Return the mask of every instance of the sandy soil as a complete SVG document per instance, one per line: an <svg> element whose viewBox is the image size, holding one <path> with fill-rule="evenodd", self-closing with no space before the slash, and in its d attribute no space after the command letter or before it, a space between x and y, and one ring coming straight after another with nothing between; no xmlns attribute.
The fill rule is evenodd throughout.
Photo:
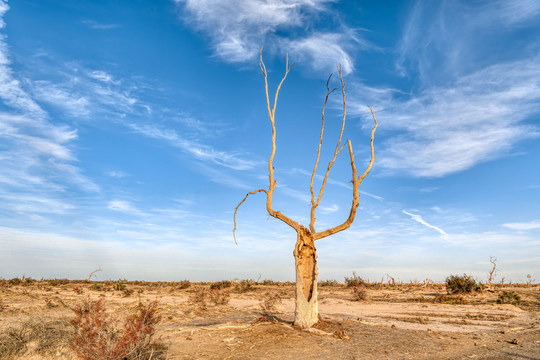
<svg viewBox="0 0 540 360"><path fill-rule="evenodd" d="M76 359L67 344L71 329L68 321L73 318L71 307L87 298L104 300L111 315L121 319L141 302L158 300L161 320L157 328L156 339L163 344L166 351L155 358L168 359L540 359L540 287L517 286L500 288L461 296L462 304L453 304L453 298L441 298L445 293L444 285L436 284L426 287L410 284L369 288L367 300L354 302L351 290L342 285L320 287L319 294L321 321L313 330L301 330L292 326L294 306L292 285L256 285L254 289L243 293L235 292L234 286L223 290L231 293L227 305L215 305L210 302L204 306L194 298L195 289L201 287L194 284L189 289L179 289L175 283L131 283L115 287L115 282L101 283L76 283L50 284L45 281L24 285L9 285L4 282L0 289L0 360L2 351L2 336L30 321L56 325L45 329L48 338L57 338L56 343L46 351L38 351L39 346L31 342L14 357L3 357L7 359ZM522 299L519 304L498 304L497 300L501 291L512 291ZM282 301L275 304L267 300L280 297Z"/></svg>

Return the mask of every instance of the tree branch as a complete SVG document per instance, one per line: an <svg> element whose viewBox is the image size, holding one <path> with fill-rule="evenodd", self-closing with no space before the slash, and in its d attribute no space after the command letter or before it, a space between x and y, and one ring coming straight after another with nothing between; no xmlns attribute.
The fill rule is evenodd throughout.
<svg viewBox="0 0 540 360"><path fill-rule="evenodd" d="M320 136L318 148L316 161L314 167L311 177L310 187L311 197L311 203L312 207L311 214L310 230L313 234L315 232L314 225L315 220L314 213L315 204L314 183L314 178L317 170L320 157L322 143L323 139L325 120L325 110L328 100L329 96L332 92L336 90L336 88L329 90L329 82L333 74L330 74L327 80L326 84L327 92L324 104L322 110L322 120Z"/></svg>
<svg viewBox="0 0 540 360"><path fill-rule="evenodd" d="M373 140L375 132L378 125L375 115L371 106L368 105L373 117L375 124L371 132L370 149L371 147L371 159L365 171L361 176L357 177L357 172L354 159L354 154L352 150L352 146L350 140L348 142L349 151L353 176L352 182L353 184L353 200L349 216L345 222L335 227L313 234L314 240L317 240L328 236L344 230L350 227L350 226L354 220L359 202L359 186L368 173L370 172L375 160Z"/></svg>
<svg viewBox="0 0 540 360"><path fill-rule="evenodd" d="M345 126L346 112L345 85L342 77L341 66L342 65L338 65L338 70L342 87L343 107L342 126L339 138L336 145L333 158L329 163L316 201L314 201L313 184L313 180L319 159L320 153L320 149L322 141L324 124L324 119L325 117L324 112L327 102L329 94L335 90L329 91L328 88L328 80L327 83L327 94L325 102L323 108L323 123L321 129L321 136L320 140L318 153L317 160L314 171L312 175L310 188L312 195L311 207L310 222L310 232L315 233L314 223L316 219L315 215L315 211L319 204L323 194L330 171L339 153L344 148L340 146Z"/></svg>
<svg viewBox="0 0 540 360"><path fill-rule="evenodd" d="M276 150L276 135L275 116L275 112L277 105L277 101L280 89L294 63L289 66L288 61L288 54L286 61L286 71L276 90L274 98L274 105L272 108L270 105L267 72L262 56L262 52L263 48L261 46L260 55L260 67L263 73L265 82L265 89L268 113L272 128L272 149L268 164L269 174L269 188L267 192L267 210L270 215L284 222L295 229L298 229L299 225L298 223L272 208L273 196L275 188L276 182L274 179L274 171L273 162Z"/></svg>
<svg viewBox="0 0 540 360"><path fill-rule="evenodd" d="M244 201L245 202L249 195L255 194L259 192L263 192L267 193L267 190L261 189L251 192L248 192L244 198L237 206L235 209L233 217L234 224L233 233L233 237L235 241L235 244L238 245L235 235L236 225L236 216L238 209L241 205Z"/></svg>

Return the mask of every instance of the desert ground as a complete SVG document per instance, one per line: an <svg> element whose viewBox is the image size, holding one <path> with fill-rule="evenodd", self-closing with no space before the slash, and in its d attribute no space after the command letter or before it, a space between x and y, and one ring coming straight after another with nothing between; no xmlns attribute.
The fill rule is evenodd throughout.
<svg viewBox="0 0 540 360"><path fill-rule="evenodd" d="M294 327L294 284L269 281L225 281L214 283L113 281L32 280L24 279L0 280L0 359L79 359L71 344L74 332L74 309L83 304L101 299L113 326L120 329L122 323L138 306L155 302L159 318L145 353L137 359L434 359L540 359L540 285L524 284L504 285L498 284L472 293L447 295L444 283L372 283L362 287L361 294L341 283L329 281L319 283L319 308L321 320L313 329L303 330Z"/></svg>

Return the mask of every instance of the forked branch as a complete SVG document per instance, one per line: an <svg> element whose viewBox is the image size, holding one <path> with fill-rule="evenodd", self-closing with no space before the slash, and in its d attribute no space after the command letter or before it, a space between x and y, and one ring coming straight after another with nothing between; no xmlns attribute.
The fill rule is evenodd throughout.
<svg viewBox="0 0 540 360"><path fill-rule="evenodd" d="M278 211L275 211L272 206L274 192L276 184L276 180L274 180L274 171L273 162L276 150L276 137L275 114L280 89L294 63L289 66L288 59L288 54L286 58L286 66L285 73L277 87L274 97L273 107L270 105L270 101L267 70L263 61L262 54L263 47L260 48L260 69L264 76L266 100L267 104L268 116L270 120L272 128L272 145L271 152L268 164L269 174L269 186L268 190L261 189L248 193L242 201L237 206L234 213L234 223L233 236L236 242L235 232L236 228L236 213L239 207L247 198L250 194L254 194L260 192L265 192L267 196L267 211L271 216L284 222L296 230L301 226L298 223Z"/></svg>
<svg viewBox="0 0 540 360"><path fill-rule="evenodd" d="M363 180L371 170L375 159L373 141L374 143L374 136L378 123L374 113L372 107L368 105L372 115L375 124L371 132L370 144L371 152L371 156L370 161L365 171L362 175L357 177L357 172L354 159L354 154L350 140L348 140L348 145L351 163L352 172L353 194L353 200L349 216L343 223L339 225L324 231L318 232L313 235L315 241L344 230L350 227L350 226L354 220L359 202L359 186Z"/></svg>
<svg viewBox="0 0 540 360"><path fill-rule="evenodd" d="M325 122L326 118L325 111L329 96L335 89L330 90L329 83L332 75L328 78L326 86L327 90L326 98L322 110L322 121L321 130L316 162L312 173L310 186L311 198L310 231L313 240L320 239L348 228L354 220L359 201L359 185L370 171L375 160L373 143L375 131L378 125L373 109L369 106L371 112L374 120L375 124L371 132L371 139L370 143L371 151L371 159L364 173L360 176L358 176L355 164L354 155L350 140L347 141L352 169L353 200L349 216L346 221L339 225L321 232L316 232L314 227L315 219L315 211L318 206L323 195L330 171L338 155L346 145L341 146L345 126L346 112L346 106L345 85L343 79L340 65L337 65L341 83L343 108L342 125L339 137L335 148L333 157L329 163L317 197L315 200L314 180L320 158L321 148L323 139ZM269 186L268 190L262 189L247 193L243 200L239 203L234 212L234 224L233 235L236 244L235 232L236 228L236 214L240 206L244 203L248 196L260 192L265 192L267 196L267 210L269 215L284 222L296 230L297 232L304 228L297 222L284 215L280 212L273 209L272 205L273 199L273 195L276 185L276 181L274 178L274 168L273 163L276 151L276 135L275 114L279 92L289 72L294 64L289 65L287 55L285 73L277 87L273 101L273 106L271 106L268 83L268 74L262 56L262 46L260 53L260 68L264 76L266 100L269 119L272 127L272 145L271 152L268 163L269 179Z"/></svg>
<svg viewBox="0 0 540 360"><path fill-rule="evenodd" d="M322 121L319 145L317 154L317 158L311 178L310 189L312 197L311 200L310 227L310 232L315 233L314 225L316 220L315 211L319 204L323 194L330 171L339 153L344 148L340 146L345 126L346 112L345 89L345 85L342 76L341 65L338 65L338 70L342 87L343 107L342 127L339 138L336 145L333 158L329 163L316 201L315 201L314 197L313 182L320 157L320 153L323 136L325 121L325 110L329 96L335 89L330 91L328 85L331 75L330 76L327 81L327 93L323 107L322 114Z"/></svg>

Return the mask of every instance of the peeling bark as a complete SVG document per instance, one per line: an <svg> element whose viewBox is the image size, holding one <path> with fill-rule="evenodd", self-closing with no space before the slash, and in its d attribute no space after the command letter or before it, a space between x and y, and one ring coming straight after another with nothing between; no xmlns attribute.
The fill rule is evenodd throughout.
<svg viewBox="0 0 540 360"><path fill-rule="evenodd" d="M295 317L294 324L302 328L308 328L315 324L318 320L318 292L317 287L318 275L316 250L312 234L305 228L302 225L297 232L297 241L293 253L295 258L296 280L296 296Z"/></svg>

